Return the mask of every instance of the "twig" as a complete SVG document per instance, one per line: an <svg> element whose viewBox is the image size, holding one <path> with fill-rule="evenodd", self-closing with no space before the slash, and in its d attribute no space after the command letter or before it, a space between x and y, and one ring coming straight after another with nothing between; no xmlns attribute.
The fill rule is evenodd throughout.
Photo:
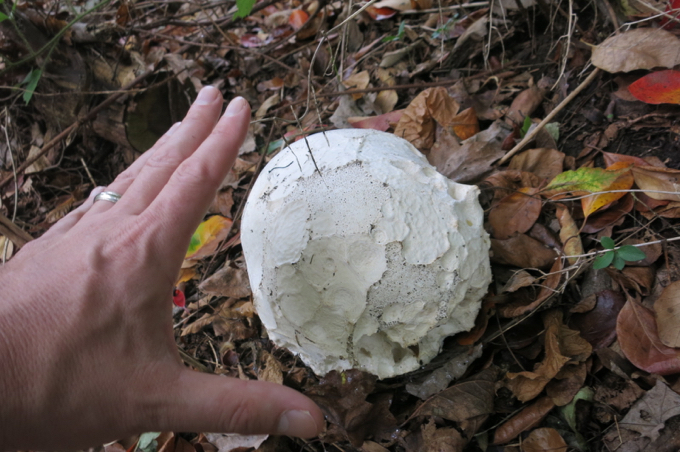
<svg viewBox="0 0 680 452"><path fill-rule="evenodd" d="M16 173L19 174L24 171L39 158L44 155L58 143L76 130L81 125L94 119L102 110L106 108L127 92L131 88L142 81L154 72L152 70L144 73L123 87L118 92L111 95L100 104L92 109L83 119L79 119L65 129L42 147L36 155L28 159L21 165L17 168ZM14 176L8 176L0 182L0 190L12 180Z"/></svg>
<svg viewBox="0 0 680 452"><path fill-rule="evenodd" d="M612 249L608 249L595 251L589 253L578 255L566 255L557 257L556 259L565 258L574 258L589 257L608 252L613 250L617 250L621 248L621 246ZM624 246L630 246L639 247L663 243L672 242L680 240L680 237L674 237L672 238L666 239L648 242L638 244L628 245Z"/></svg>
<svg viewBox="0 0 680 452"><path fill-rule="evenodd" d="M571 93L545 117L541 122L516 145L498 162L498 165L502 165L534 138L541 129L549 122L570 102L584 89L593 81L600 72L599 68L595 68L587 78Z"/></svg>
<svg viewBox="0 0 680 452"><path fill-rule="evenodd" d="M447 6L439 8L434 8L418 10L402 11L399 13L402 15L409 15L424 14L437 13L447 11L451 11L468 8L479 7L484 7L489 6L489 1L482 1L480 2L463 3L463 4Z"/></svg>

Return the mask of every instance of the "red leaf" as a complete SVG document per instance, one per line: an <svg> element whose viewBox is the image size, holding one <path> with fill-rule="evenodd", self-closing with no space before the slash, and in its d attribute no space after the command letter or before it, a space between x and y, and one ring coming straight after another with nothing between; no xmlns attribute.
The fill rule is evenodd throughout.
<svg viewBox="0 0 680 452"><path fill-rule="evenodd" d="M665 103L680 104L680 71L670 70L664 70L651 73L637 80L629 86L629 91L633 96L642 101L651 104L660 104Z"/></svg>
<svg viewBox="0 0 680 452"><path fill-rule="evenodd" d="M394 16L398 11L388 7L379 8L371 7L367 7L366 11L372 19L377 20L383 20L388 19Z"/></svg>
<svg viewBox="0 0 680 452"><path fill-rule="evenodd" d="M294 30L298 30L305 24L309 17L309 15L305 11L301 10L294 10L289 17L288 23L292 26Z"/></svg>
<svg viewBox="0 0 680 452"><path fill-rule="evenodd" d="M680 16L680 0L670 0L667 4L665 9L665 13L669 14L677 18ZM675 28L677 24L675 21L671 22L671 19L665 16L660 19L661 28L668 30L671 30Z"/></svg>
<svg viewBox="0 0 680 452"><path fill-rule="evenodd" d="M181 308L185 308L186 301L185 296L182 290L175 288L173 291L173 303L177 306Z"/></svg>

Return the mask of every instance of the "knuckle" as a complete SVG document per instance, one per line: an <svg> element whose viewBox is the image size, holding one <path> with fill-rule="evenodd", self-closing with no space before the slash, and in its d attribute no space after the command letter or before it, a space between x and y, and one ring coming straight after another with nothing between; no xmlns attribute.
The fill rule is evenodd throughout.
<svg viewBox="0 0 680 452"><path fill-rule="evenodd" d="M192 161L184 161L177 169L175 175L180 182L185 185L203 185L206 181L210 181L216 178L216 173L214 165L198 160L194 160Z"/></svg>
<svg viewBox="0 0 680 452"><path fill-rule="evenodd" d="M254 407L258 405L248 397L242 397L237 400L230 410L223 410L220 414L219 425L224 426L225 431L246 434L254 433L262 429L260 425L258 429L258 424Z"/></svg>
<svg viewBox="0 0 680 452"><path fill-rule="evenodd" d="M156 152L151 156L150 156L145 165L152 169L173 169L180 165L184 159L178 152Z"/></svg>

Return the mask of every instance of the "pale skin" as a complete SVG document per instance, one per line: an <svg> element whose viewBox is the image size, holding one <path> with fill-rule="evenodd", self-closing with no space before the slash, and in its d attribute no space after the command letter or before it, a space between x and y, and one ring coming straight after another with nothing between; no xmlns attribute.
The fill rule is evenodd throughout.
<svg viewBox="0 0 680 452"><path fill-rule="evenodd" d="M323 414L310 399L289 388L271 383L241 380L195 372L181 364L172 330L172 290L192 233L199 224L233 162L245 136L251 112L246 100L235 98L220 119L223 100L217 88L205 87L181 124L175 126L106 189L123 195L119 202L93 201L96 190L81 207L70 213L40 238L29 243L0 270L0 450L73 450L101 444L146 431L170 431L264 433L304 437L315 437L324 426Z"/></svg>

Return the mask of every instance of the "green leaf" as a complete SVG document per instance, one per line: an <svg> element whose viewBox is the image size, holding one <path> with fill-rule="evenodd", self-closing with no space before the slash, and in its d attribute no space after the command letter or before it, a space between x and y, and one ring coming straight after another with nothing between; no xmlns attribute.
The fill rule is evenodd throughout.
<svg viewBox="0 0 680 452"><path fill-rule="evenodd" d="M624 261L638 261L646 258L646 254L642 250L637 247L629 245L625 245L617 250L617 255L621 257Z"/></svg>
<svg viewBox="0 0 680 452"><path fill-rule="evenodd" d="M617 253L614 258L614 260L613 264L616 269L621 270L625 267L625 262Z"/></svg>
<svg viewBox="0 0 680 452"><path fill-rule="evenodd" d="M533 122L529 116L526 116L523 123L522 127L520 130L520 134L523 139L525 135L526 135L530 128Z"/></svg>
<svg viewBox="0 0 680 452"><path fill-rule="evenodd" d="M148 432L140 435L137 446L137 451L150 452L156 452L158 445L156 439L160 436L161 432Z"/></svg>
<svg viewBox="0 0 680 452"><path fill-rule="evenodd" d="M596 258L593 264L593 269L597 270L602 269L607 267L611 264L614 259L615 253L614 251L609 251Z"/></svg>
<svg viewBox="0 0 680 452"><path fill-rule="evenodd" d="M400 25L396 36L388 36L383 38L381 42L386 42L397 41L402 39L404 35L405 22L403 20Z"/></svg>
<svg viewBox="0 0 680 452"><path fill-rule="evenodd" d="M601 239L601 243L603 247L607 249L611 249L615 248L615 243L613 239L609 237L602 237Z"/></svg>
<svg viewBox="0 0 680 452"><path fill-rule="evenodd" d="M574 397L570 403L565 406L560 408L561 412L567 423L574 432L578 432L577 428L576 417L576 405L579 400L584 400L590 402L593 400L594 395L594 391L589 387L583 387Z"/></svg>
<svg viewBox="0 0 680 452"><path fill-rule="evenodd" d="M555 142L559 141L560 132L559 131L559 123L557 122L551 122L553 123L549 123L544 126L545 129L551 136L555 141Z"/></svg>
<svg viewBox="0 0 680 452"><path fill-rule="evenodd" d="M232 16L236 19L241 18L248 16L251 12L257 0L236 0L237 12Z"/></svg>
<svg viewBox="0 0 680 452"><path fill-rule="evenodd" d="M33 95L39 81L42 75L42 69L33 69L26 77L22 83L23 84L27 84L26 89L23 95L23 99L27 106L30 101Z"/></svg>
<svg viewBox="0 0 680 452"><path fill-rule="evenodd" d="M217 249L220 242L225 239L230 230L233 221L219 215L214 215L201 223L192 236L188 250L184 259L199 259L213 254Z"/></svg>
<svg viewBox="0 0 680 452"><path fill-rule="evenodd" d="M2 22L8 19L10 19L8 18L10 17L5 14L1 12L0 13L0 22Z"/></svg>
<svg viewBox="0 0 680 452"><path fill-rule="evenodd" d="M617 180L622 175L630 171L629 167L615 170L609 170L597 168L582 167L575 171L566 171L556 176L545 188L542 193L545 196L552 196L557 194L566 193L582 194L605 191L609 189Z"/></svg>

